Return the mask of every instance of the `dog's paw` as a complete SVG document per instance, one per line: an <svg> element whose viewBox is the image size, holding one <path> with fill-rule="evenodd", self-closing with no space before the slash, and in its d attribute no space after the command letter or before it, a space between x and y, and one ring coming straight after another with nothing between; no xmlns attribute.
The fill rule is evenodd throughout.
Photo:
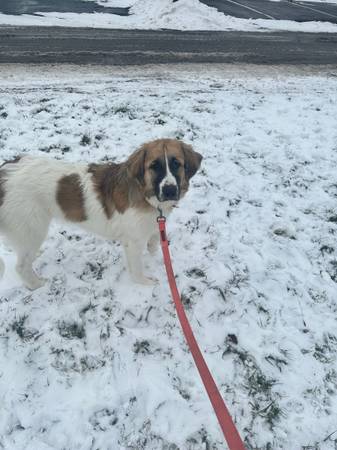
<svg viewBox="0 0 337 450"><path fill-rule="evenodd" d="M25 286L30 290L35 290L44 286L47 280L36 276L37 277L32 278L28 280L25 280Z"/></svg>
<svg viewBox="0 0 337 450"><path fill-rule="evenodd" d="M146 275L140 275L142 276L133 277L133 281L139 284L141 284L151 286L158 284L158 280L156 278L152 277L144 276Z"/></svg>

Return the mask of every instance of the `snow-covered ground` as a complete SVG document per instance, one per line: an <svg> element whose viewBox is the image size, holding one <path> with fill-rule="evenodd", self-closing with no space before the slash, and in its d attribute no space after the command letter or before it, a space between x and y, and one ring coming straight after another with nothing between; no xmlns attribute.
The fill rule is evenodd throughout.
<svg viewBox="0 0 337 450"><path fill-rule="evenodd" d="M242 19L225 15L214 8L205 5L196 0L180 0L176 2L169 0L145 0L129 1L101 0L99 4L109 6L132 6L130 10L130 16L124 17L110 14L100 13L91 14L87 13L80 14L70 13L38 13L41 15L26 15L16 16L0 14L0 25L24 25L47 26L88 27L99 28L146 29L154 29L205 30L269 31L274 30L310 32L337 32L337 24L326 22L306 22L302 23L286 20Z"/></svg>
<svg viewBox="0 0 337 450"><path fill-rule="evenodd" d="M313 73L293 69L208 66L133 68L23 67L3 66L0 75L0 151L2 160L23 153L47 155L72 161L122 160L143 142L160 137L178 137L190 143L204 155L201 171L194 177L190 192L167 221L177 281L196 337L249 450L303 449L332 450L337 444L336 424L337 396L337 307L336 303L337 271L337 70ZM182 336L170 297L160 253L153 259L146 255L148 267L161 281L154 289L130 283L120 246L63 224L54 224L36 264L37 271L49 280L46 286L32 293L23 288L14 273L14 256L2 243L0 249L8 267L0 286L0 448L7 450L173 449L194 450L224 448L221 433Z"/></svg>

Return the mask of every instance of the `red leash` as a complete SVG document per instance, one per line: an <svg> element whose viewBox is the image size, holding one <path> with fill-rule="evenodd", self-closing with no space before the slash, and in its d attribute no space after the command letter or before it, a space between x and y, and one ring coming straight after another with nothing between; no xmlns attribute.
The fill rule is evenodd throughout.
<svg viewBox="0 0 337 450"><path fill-rule="evenodd" d="M246 450L227 408L222 398L211 374L203 357L186 315L176 284L169 251L169 243L166 234L166 218L161 214L158 218L161 245L164 259L165 266L172 295L180 322L186 339L198 370L205 387L223 433L228 444L229 450Z"/></svg>

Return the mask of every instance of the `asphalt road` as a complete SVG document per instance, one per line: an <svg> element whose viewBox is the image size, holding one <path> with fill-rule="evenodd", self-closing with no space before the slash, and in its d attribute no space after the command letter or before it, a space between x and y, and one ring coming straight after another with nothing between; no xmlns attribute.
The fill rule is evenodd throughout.
<svg viewBox="0 0 337 450"><path fill-rule="evenodd" d="M86 64L131 65L166 63L240 63L273 64L337 64L337 35L329 33L302 33L280 32L265 33L253 32L225 32L161 30L157 31L78 28L42 27L0 27L0 63L63 63Z"/></svg>
<svg viewBox="0 0 337 450"><path fill-rule="evenodd" d="M307 2L284 0L279 1L261 0L201 0L201 2L213 7L226 14L235 17L249 19L249 18L258 19L294 20L298 22L317 21L325 21L337 23L337 5L330 3Z"/></svg>
<svg viewBox="0 0 337 450"><path fill-rule="evenodd" d="M14 15L29 14L35 15L39 13L53 12L57 11L63 13L71 12L72 13L92 13L96 12L112 14L116 14L124 16L128 15L129 8L120 8L106 7L96 4L98 3L79 0L0 0L0 11L1 13Z"/></svg>

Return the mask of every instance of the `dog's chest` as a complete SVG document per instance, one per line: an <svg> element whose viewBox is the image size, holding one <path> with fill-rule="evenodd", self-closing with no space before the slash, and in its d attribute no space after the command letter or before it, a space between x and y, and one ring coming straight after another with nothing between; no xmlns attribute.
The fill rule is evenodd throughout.
<svg viewBox="0 0 337 450"><path fill-rule="evenodd" d="M114 212L111 218L107 218L104 214L97 214L87 218L89 219L81 225L90 231L110 239L114 239L122 241L126 241L133 240L138 241L142 240L147 241L151 235L155 233L157 224L155 211L142 211L136 208L128 208L124 213Z"/></svg>

